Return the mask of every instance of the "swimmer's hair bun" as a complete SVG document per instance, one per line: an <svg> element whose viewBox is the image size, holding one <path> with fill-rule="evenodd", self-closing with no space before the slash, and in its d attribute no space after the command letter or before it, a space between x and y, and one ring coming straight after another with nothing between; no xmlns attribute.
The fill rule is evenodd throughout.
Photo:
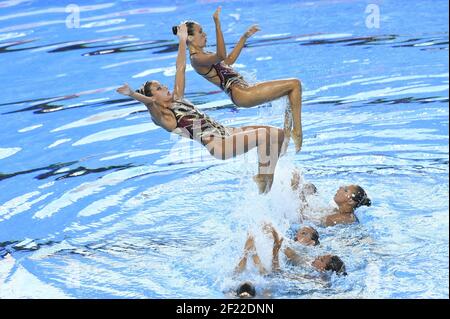
<svg viewBox="0 0 450 319"><path fill-rule="evenodd" d="M361 205L370 206L371 206L371 201L370 199L366 197L361 203Z"/></svg>

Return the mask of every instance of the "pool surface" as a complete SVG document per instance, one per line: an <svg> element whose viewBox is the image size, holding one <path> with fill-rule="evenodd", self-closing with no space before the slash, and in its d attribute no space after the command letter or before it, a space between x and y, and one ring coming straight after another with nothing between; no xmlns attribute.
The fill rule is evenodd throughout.
<svg viewBox="0 0 450 319"><path fill-rule="evenodd" d="M259 195L251 177L256 173L256 150L227 162L214 159L201 145L171 135L151 122L145 106L115 92L116 87L127 81L135 89L151 78L173 87L177 41L170 27L190 18L201 23L208 34L209 49L215 50L213 15L217 1L82 1L0 0L0 75L2 82L0 113L0 298L230 298L239 281L251 278L256 284L258 293L275 298L449 298L449 59L448 1L355 1L349 0L297 1L222 1L221 21L228 52L250 25L258 23L262 30L249 39L234 67L252 82L298 77L303 82L303 150L295 155L293 143L278 165L273 190L266 196ZM301 250L309 258L330 252L343 258L349 276L309 277L311 269L290 267L281 257L282 274L263 278L253 270L239 277L233 275L248 232L254 233L262 261L270 265L271 241L258 231L263 222L271 222L286 238L299 221L296 211L299 204L289 189L292 169L299 168L304 180L314 183L318 189L317 208L331 207L334 193L341 184L360 184L368 193L373 205L356 210L360 224L319 229L321 246ZM236 108L224 93L187 67L186 97L210 116L229 126L257 124L281 126L286 99L252 108ZM80 20L74 19L78 8Z"/></svg>

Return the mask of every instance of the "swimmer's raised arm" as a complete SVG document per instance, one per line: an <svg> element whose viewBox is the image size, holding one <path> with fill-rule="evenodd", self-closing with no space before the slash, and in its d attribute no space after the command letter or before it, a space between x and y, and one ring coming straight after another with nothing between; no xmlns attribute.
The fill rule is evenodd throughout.
<svg viewBox="0 0 450 319"><path fill-rule="evenodd" d="M260 30L259 26L255 25L253 25L247 30L236 45L232 51L226 58L224 61L226 64L230 65L234 64L237 59L239 56L243 47L244 47L246 40L250 37L255 33Z"/></svg>
<svg viewBox="0 0 450 319"><path fill-rule="evenodd" d="M187 31L187 27L184 23L179 25L177 35L179 39L179 43L178 52L176 63L176 70L174 90L173 93L174 99L181 99L184 97L185 87L185 81L186 59L186 49Z"/></svg>
<svg viewBox="0 0 450 319"><path fill-rule="evenodd" d="M220 5L215 12L213 18L215 23L216 33L216 54L210 53L205 53L199 52L192 55L192 62L198 66L210 66L214 64L218 63L224 60L227 56L226 49L222 32L220 22L219 16L221 9Z"/></svg>
<svg viewBox="0 0 450 319"><path fill-rule="evenodd" d="M297 266L300 265L305 264L306 262L304 259L291 248L290 247L286 247L284 250L284 253L288 260L293 264Z"/></svg>
<svg viewBox="0 0 450 319"><path fill-rule="evenodd" d="M221 28L220 20L219 15L221 11L221 7L219 6L213 15L214 23L215 21L216 35L216 55L221 58L221 60L225 59L227 55L223 35Z"/></svg>
<svg viewBox="0 0 450 319"><path fill-rule="evenodd" d="M117 89L116 88L116 92L121 94L124 95L129 96L138 101L146 105L154 103L152 102L154 101L150 98L146 96L136 92L127 84L129 83L125 83L125 84Z"/></svg>

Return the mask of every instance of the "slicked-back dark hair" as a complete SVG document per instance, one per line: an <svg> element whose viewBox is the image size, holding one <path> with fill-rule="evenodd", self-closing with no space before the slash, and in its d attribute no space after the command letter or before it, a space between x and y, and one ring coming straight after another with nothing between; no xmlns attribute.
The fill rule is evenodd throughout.
<svg viewBox="0 0 450 319"><path fill-rule="evenodd" d="M325 270L330 270L334 271L339 275L347 275L345 265L343 261L337 256L333 255L335 256L332 256L330 262L326 265Z"/></svg>
<svg viewBox="0 0 450 319"><path fill-rule="evenodd" d="M188 35L193 36L194 34L194 27L197 23L198 26L200 24L198 23L197 22L192 20L190 20L183 22L185 23L187 27L187 31Z"/></svg>
<svg viewBox="0 0 450 319"><path fill-rule="evenodd" d="M256 290L253 284L249 282L244 282L238 287L237 291L237 295L240 296L245 293L252 297L255 297L256 293Z"/></svg>
<svg viewBox="0 0 450 319"><path fill-rule="evenodd" d="M366 193L364 189L358 185L355 185L356 191L356 193L352 195L353 200L357 203L356 204L355 208L357 208L364 205L365 206L371 206L371 200L368 198Z"/></svg>
<svg viewBox="0 0 450 319"><path fill-rule="evenodd" d="M154 82L152 81L147 81L138 89L134 91L136 92L146 96L150 97L152 96L151 89L151 84Z"/></svg>

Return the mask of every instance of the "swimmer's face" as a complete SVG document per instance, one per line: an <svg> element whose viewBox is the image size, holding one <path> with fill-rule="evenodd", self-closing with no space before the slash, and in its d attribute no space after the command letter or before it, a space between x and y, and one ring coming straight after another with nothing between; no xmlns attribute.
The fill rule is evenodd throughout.
<svg viewBox="0 0 450 319"><path fill-rule="evenodd" d="M193 28L194 30L194 34L189 36L188 37L189 43L195 46L202 48L206 46L207 38L206 32L205 34L203 31L203 29L201 25L197 24L195 24Z"/></svg>
<svg viewBox="0 0 450 319"><path fill-rule="evenodd" d="M299 229L296 235L295 240L299 243L308 246L314 246L319 244L319 235L317 231L311 227L304 227L300 229Z"/></svg>
<svg viewBox="0 0 450 319"><path fill-rule="evenodd" d="M152 98L157 102L166 102L171 100L172 99L172 95L170 91L168 90L167 86L163 85L157 81L152 81L151 88Z"/></svg>
<svg viewBox="0 0 450 319"><path fill-rule="evenodd" d="M355 195L357 192L356 186L354 185L350 185L346 186L341 186L336 193L334 197L334 201L339 205L344 204L349 204L353 206L357 203L353 200L353 199Z"/></svg>

